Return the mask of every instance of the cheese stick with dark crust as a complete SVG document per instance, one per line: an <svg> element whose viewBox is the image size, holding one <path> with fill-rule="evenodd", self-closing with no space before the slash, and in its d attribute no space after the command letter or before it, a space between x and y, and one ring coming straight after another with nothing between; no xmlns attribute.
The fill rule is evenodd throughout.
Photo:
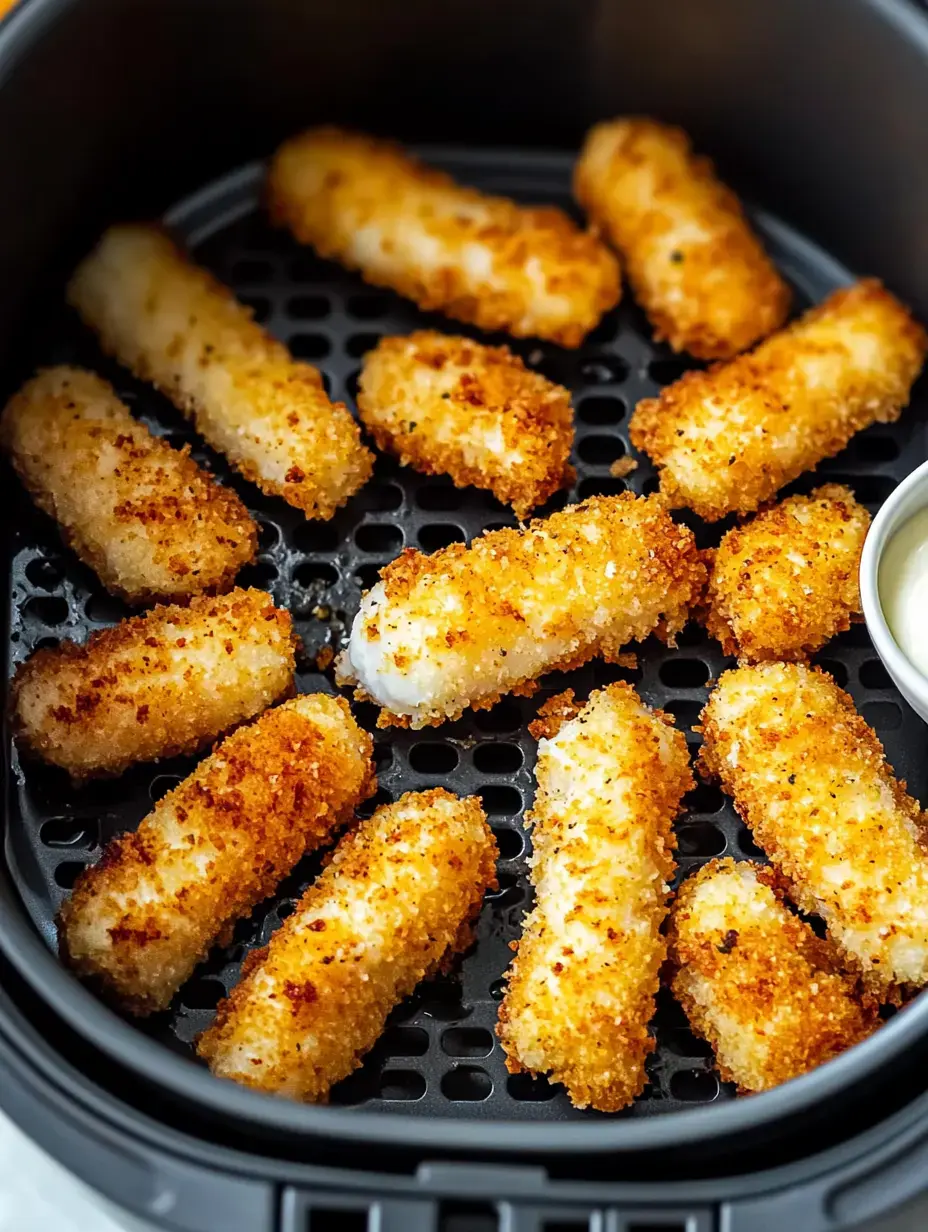
<svg viewBox="0 0 928 1232"><path fill-rule="evenodd" d="M516 336L537 336L575 348L621 296L616 258L592 235L580 230L564 212L554 207L528 207L457 184L449 175L423 165L399 146L361 134L329 127L312 129L284 143L273 157L269 175L269 205L273 220L288 227L300 242L310 244L322 255L359 271L369 283L393 288L425 310L437 310L490 331L504 330Z"/></svg>
<svg viewBox="0 0 928 1232"><path fill-rule="evenodd" d="M134 418L108 383L89 371L64 366L41 371L8 402L0 421L0 439L21 480L39 507L59 522L64 539L112 593L134 604L177 599L229 589L239 569L255 556L258 529L237 495L214 481L190 458L188 449L176 450Z"/></svg>
<svg viewBox="0 0 928 1232"><path fill-rule="evenodd" d="M167 395L213 448L224 454L238 471L267 494L281 497L311 518L328 518L369 479L373 456L361 443L359 429L344 404L330 402L318 369L293 359L286 347L261 328L227 288L189 260L162 231L152 226L111 227L76 271L68 288L68 299L97 334L104 350Z"/></svg>
<svg viewBox="0 0 928 1232"><path fill-rule="evenodd" d="M198 1040L198 1051L214 1074L268 1093L308 1102L326 1102L332 1086L353 1071L381 1034L389 1011L446 958L468 946L485 891L495 886L496 845L477 798L460 799L441 789L403 795L396 803L382 807L342 839L326 869L264 949L248 957L241 982L218 1008L215 1022Z"/></svg>
<svg viewBox="0 0 928 1232"><path fill-rule="evenodd" d="M62 955L78 975L97 984L106 997L139 1016L163 1009L215 942L228 942L233 924L266 898L306 852L325 843L375 787L371 738L356 725L344 699L316 693L287 701L231 735L179 786L162 798L137 829L109 842L99 862L81 874L60 913L59 936Z"/></svg>

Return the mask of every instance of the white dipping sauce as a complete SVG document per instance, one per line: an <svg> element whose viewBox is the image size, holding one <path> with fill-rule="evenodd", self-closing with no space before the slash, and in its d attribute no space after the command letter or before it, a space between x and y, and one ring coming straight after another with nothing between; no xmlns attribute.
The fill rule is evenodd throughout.
<svg viewBox="0 0 928 1232"><path fill-rule="evenodd" d="M913 665L928 677L928 506L915 514L895 533L884 550L879 568L878 587L885 617L897 644Z"/></svg>

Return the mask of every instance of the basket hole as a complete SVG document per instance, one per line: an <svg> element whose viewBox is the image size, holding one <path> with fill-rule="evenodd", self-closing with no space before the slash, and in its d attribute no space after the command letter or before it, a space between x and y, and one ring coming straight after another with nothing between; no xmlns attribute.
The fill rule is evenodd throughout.
<svg viewBox="0 0 928 1232"><path fill-rule="evenodd" d="M61 625L67 621L69 611L67 601L61 597L34 597L28 600L23 609L25 615L35 621L50 627Z"/></svg>
<svg viewBox="0 0 928 1232"><path fill-rule="evenodd" d="M508 909L523 902L526 896L526 890L517 873L513 872L499 871L497 875L498 889L488 893L487 897L497 911L504 908Z"/></svg>
<svg viewBox="0 0 928 1232"><path fill-rule="evenodd" d="M507 1080L507 1091L510 1097L519 1102L547 1102L556 1096L558 1090L543 1076L534 1076L528 1073L511 1074Z"/></svg>
<svg viewBox="0 0 928 1232"><path fill-rule="evenodd" d="M449 744L442 742L423 742L412 746L408 755L409 764L414 771L421 774L437 774L442 775L450 773L457 767L459 759L457 751Z"/></svg>
<svg viewBox="0 0 928 1232"><path fill-rule="evenodd" d="M339 577L338 571L334 565L324 562L311 561L303 563L296 568L292 577L296 585L306 589L322 587L326 588L336 584Z"/></svg>
<svg viewBox="0 0 928 1232"><path fill-rule="evenodd" d="M54 877L56 884L62 888L69 890L73 888L78 877L84 870L86 866L83 862L75 861L64 861L55 868Z"/></svg>
<svg viewBox="0 0 928 1232"><path fill-rule="evenodd" d="M596 345L606 344L613 341L618 333L619 323L617 310L613 310L605 315L595 328L590 331L585 340L587 344Z"/></svg>
<svg viewBox="0 0 928 1232"><path fill-rule="evenodd" d="M381 566L375 564L359 566L353 574L353 578L356 584L362 591L366 591L372 588L378 582L381 569Z"/></svg>
<svg viewBox="0 0 928 1232"><path fill-rule="evenodd" d="M86 602L85 611L87 618L95 623L108 624L114 624L127 617L128 609L119 599L104 592L99 594L92 595Z"/></svg>
<svg viewBox="0 0 928 1232"><path fill-rule="evenodd" d="M54 558L35 558L28 563L25 570L26 577L32 585L48 591L54 590L64 578L64 571L62 563Z"/></svg>
<svg viewBox="0 0 928 1232"><path fill-rule="evenodd" d="M261 296L241 296L240 301L244 306L250 310L253 320L260 324L264 324L270 318L272 307L271 302L267 297Z"/></svg>
<svg viewBox="0 0 928 1232"><path fill-rule="evenodd" d="M704 686L710 677L710 667L699 659L691 658L676 658L665 661L659 669L659 676L662 683L671 688L698 688Z"/></svg>
<svg viewBox="0 0 928 1232"><path fill-rule="evenodd" d="M364 1067L355 1071L348 1077L334 1087L331 1093L331 1104L338 1106L355 1106L376 1098L378 1093L378 1076L368 1068Z"/></svg>
<svg viewBox="0 0 928 1232"><path fill-rule="evenodd" d="M899 729L902 724L902 712L900 707L896 702L884 701L866 703L861 709L861 713L866 722L879 731L890 731Z"/></svg>
<svg viewBox="0 0 928 1232"><path fill-rule="evenodd" d="M666 704L665 708L667 712L673 715L676 726L681 729L688 730L698 723L702 708L701 702L682 699L673 699Z"/></svg>
<svg viewBox="0 0 928 1232"><path fill-rule="evenodd" d="M673 1097L684 1102L709 1102L717 1098L719 1094L719 1082L717 1076L712 1071L692 1070L683 1070L676 1073L671 1077L670 1088Z"/></svg>
<svg viewBox="0 0 928 1232"><path fill-rule="evenodd" d="M392 793L381 786L372 797L357 806L356 812L360 818L369 818L376 810L384 805L392 803L394 798Z"/></svg>
<svg viewBox="0 0 928 1232"><path fill-rule="evenodd" d="M333 553L339 548L340 538L338 530L329 523L307 522L298 527L294 533L293 538L294 545L298 551L308 554L316 554Z"/></svg>
<svg viewBox="0 0 928 1232"><path fill-rule="evenodd" d="M276 915L280 921L287 919L296 910L296 902L292 899L282 899L276 906Z"/></svg>
<svg viewBox="0 0 928 1232"><path fill-rule="evenodd" d="M521 811L523 804L522 797L519 791L513 787L504 785L493 784L481 788L478 793L486 812L490 816L509 816L516 815Z"/></svg>
<svg viewBox="0 0 928 1232"><path fill-rule="evenodd" d="M33 649L34 652L47 649L56 649L60 644L60 639L53 637L43 637L35 642ZM18 634L15 633L11 635L13 640L18 640Z"/></svg>
<svg viewBox="0 0 928 1232"><path fill-rule="evenodd" d="M441 1040L442 1048L447 1055L459 1058L487 1057L491 1052L493 1047L493 1037L489 1030L476 1027L455 1027L444 1031Z"/></svg>
<svg viewBox="0 0 928 1232"><path fill-rule="evenodd" d="M423 551L430 553L436 552L455 543L462 543L467 538L463 529L453 524L445 523L432 523L421 527L418 533L418 542Z"/></svg>
<svg viewBox="0 0 928 1232"><path fill-rule="evenodd" d="M374 745L373 757L375 768L378 774L383 772L390 768L393 762L394 754L390 745L382 742L379 742Z"/></svg>
<svg viewBox="0 0 928 1232"><path fill-rule="evenodd" d="M444 1022L456 1022L469 1016L470 1009L462 1003L460 985L453 980L439 978L428 981L421 989L422 1012L433 1020Z"/></svg>
<svg viewBox="0 0 928 1232"><path fill-rule="evenodd" d="M662 385L672 384L681 378L687 371L699 366L693 360L683 356L670 357L652 360L648 366L648 373L651 379Z"/></svg>
<svg viewBox="0 0 928 1232"><path fill-rule="evenodd" d="M416 1057L425 1055L429 1048L429 1037L427 1032L421 1028L415 1027L392 1027L383 1034L379 1045L386 1055L398 1057Z"/></svg>
<svg viewBox="0 0 928 1232"><path fill-rule="evenodd" d="M709 639L703 627L697 621L690 621L677 636L677 647L691 648L706 645Z"/></svg>
<svg viewBox="0 0 928 1232"><path fill-rule="evenodd" d="M724 806L725 798L721 790L712 784L701 783L684 796L684 807L691 812L701 814L713 814L719 812Z"/></svg>
<svg viewBox="0 0 928 1232"><path fill-rule="evenodd" d="M590 385L597 385L619 383L625 379L628 374L628 367L623 361L615 357L597 356L586 360L581 363L579 370L579 374L583 383Z"/></svg>
<svg viewBox="0 0 928 1232"><path fill-rule="evenodd" d="M493 827L493 833L497 843L501 860L508 861L518 859L523 853L525 849L524 835L519 831L509 827L499 827Z"/></svg>
<svg viewBox="0 0 928 1232"><path fill-rule="evenodd" d="M743 854L751 859L760 860L766 859L766 855L762 848L754 841L751 831L744 827L738 833L738 845Z"/></svg>
<svg viewBox="0 0 928 1232"><path fill-rule="evenodd" d="M900 450L898 443L892 436L877 434L868 436L864 435L858 438L852 443L854 456L869 463L885 463L893 461L899 456Z"/></svg>
<svg viewBox="0 0 928 1232"><path fill-rule="evenodd" d="M617 398L604 396L592 396L584 399L578 404L577 415L581 422L593 426L604 426L618 424L625 416L625 407L622 401Z"/></svg>
<svg viewBox="0 0 928 1232"><path fill-rule="evenodd" d="M215 1009L226 994L226 989L219 979L202 978L195 981L183 989L181 996L181 1001L187 1008L207 1010Z"/></svg>
<svg viewBox="0 0 928 1232"><path fill-rule="evenodd" d="M444 512L457 510L462 505L464 498L464 493L449 482L436 482L421 485L417 490L415 497L417 505L424 510L432 512Z"/></svg>
<svg viewBox="0 0 928 1232"><path fill-rule="evenodd" d="M318 360L328 356L331 350L331 341L323 335L314 333L298 333L290 336L288 343L290 351L295 358L309 361Z"/></svg>
<svg viewBox="0 0 928 1232"><path fill-rule="evenodd" d="M230 273L230 279L233 284L242 285L264 282L271 278L273 272L271 264L267 261L252 259L243 259L234 263Z"/></svg>
<svg viewBox="0 0 928 1232"><path fill-rule="evenodd" d="M846 686L848 682L848 671L845 665L839 661L828 659L821 659L816 661L818 666L832 676L836 683L842 688Z"/></svg>
<svg viewBox="0 0 928 1232"><path fill-rule="evenodd" d="M461 1066L444 1074L441 1083L441 1091L446 1098L453 1102L482 1102L491 1096L493 1085L489 1075L480 1067Z"/></svg>
<svg viewBox="0 0 928 1232"><path fill-rule="evenodd" d="M866 688L879 689L887 689L892 687L892 682L886 669L880 660L868 660L863 663L858 671L861 684Z"/></svg>
<svg viewBox="0 0 928 1232"><path fill-rule="evenodd" d="M426 1093L426 1079L420 1074L412 1070L390 1069L384 1071L380 1076L379 1094L381 1099L387 1101L415 1101L421 1099Z"/></svg>
<svg viewBox="0 0 928 1232"><path fill-rule="evenodd" d="M162 799L167 793L175 789L182 781L181 777L176 775L158 775L151 782L149 788L149 797L153 804Z"/></svg>
<svg viewBox="0 0 928 1232"><path fill-rule="evenodd" d="M664 1038L667 1047L675 1054L682 1057L707 1058L713 1056L711 1045L697 1036L690 1029L676 1029L667 1032Z"/></svg>
<svg viewBox="0 0 928 1232"><path fill-rule="evenodd" d="M590 1218L585 1216L574 1219L564 1219L546 1220L541 1224L542 1232L590 1232L591 1226Z"/></svg>
<svg viewBox="0 0 928 1232"><path fill-rule="evenodd" d="M68 848L83 847L89 848L96 845L98 829L96 822L72 817L54 817L43 823L40 832L40 839L43 844L50 847Z"/></svg>
<svg viewBox="0 0 928 1232"><path fill-rule="evenodd" d="M272 550L280 541L280 529L273 523L263 519L257 519L258 531L258 537L259 549L264 552Z"/></svg>
<svg viewBox="0 0 928 1232"><path fill-rule="evenodd" d="M273 563L266 561L258 561L245 566L238 575L237 585L244 588L254 587L260 590L269 590L278 577L278 569Z"/></svg>
<svg viewBox="0 0 928 1232"><path fill-rule="evenodd" d="M838 642L844 646L865 649L872 652L874 648L865 622L851 624L850 629L839 635Z"/></svg>
<svg viewBox="0 0 928 1232"><path fill-rule="evenodd" d="M619 436L601 435L589 436L581 440L578 447L578 455L582 461L590 465L608 465L622 457L626 451L624 442Z"/></svg>
<svg viewBox="0 0 928 1232"><path fill-rule="evenodd" d="M353 358L360 358L376 348L381 338L381 334L373 333L361 333L350 336L347 340L345 346L346 353Z"/></svg>
<svg viewBox="0 0 928 1232"><path fill-rule="evenodd" d="M581 501L593 496L616 496L626 491L628 485L620 478L609 476L589 477L581 482L578 488L578 496Z"/></svg>
<svg viewBox="0 0 928 1232"><path fill-rule="evenodd" d="M859 476L835 475L829 477L830 482L844 484L851 488L859 502L869 507L876 507L882 504L894 490L897 485L897 481L891 477L874 475Z"/></svg>
<svg viewBox="0 0 928 1232"><path fill-rule="evenodd" d="M345 385L346 393L353 401L357 400L361 370L359 369L349 374L345 379Z"/></svg>
<svg viewBox="0 0 928 1232"><path fill-rule="evenodd" d="M485 535L498 532L502 530L513 529L516 525L515 519L511 521L491 521L485 524L482 533Z"/></svg>
<svg viewBox="0 0 928 1232"><path fill-rule="evenodd" d="M489 1203L453 1202L441 1202L438 1215L437 1232L497 1232L501 1225L496 1209Z"/></svg>
<svg viewBox="0 0 928 1232"><path fill-rule="evenodd" d="M514 774L522 767L524 759L522 751L518 745L504 742L480 744L474 751L473 756L474 767L479 772L485 774Z"/></svg>
<svg viewBox="0 0 928 1232"><path fill-rule="evenodd" d="M335 267L330 263L318 257L306 254L295 259L290 264L290 275L293 281L304 283L306 282L325 281L331 278Z"/></svg>
<svg viewBox="0 0 928 1232"><path fill-rule="evenodd" d="M329 314L331 307L330 300L326 296L312 295L302 295L291 298L287 303L287 310L290 316L299 320L321 320Z"/></svg>
<svg viewBox="0 0 928 1232"><path fill-rule="evenodd" d="M349 297L347 301L347 309L350 315L362 320L372 320L386 315L390 307L390 301L387 296L379 295L362 294Z"/></svg>
<svg viewBox="0 0 928 1232"><path fill-rule="evenodd" d="M404 538L402 530L394 525L380 523L370 523L359 526L355 532L355 543L359 550L367 553L388 554L395 555L403 546Z"/></svg>
<svg viewBox="0 0 928 1232"><path fill-rule="evenodd" d="M514 731L520 727L522 719L521 709L518 703L514 699L508 698L502 700L490 709L477 711L474 716L474 722L478 729L485 734L506 733Z"/></svg>
<svg viewBox="0 0 928 1232"><path fill-rule="evenodd" d="M706 822L679 826L677 833L679 854L687 856L714 856L722 853L726 846L726 837L720 829L710 823Z"/></svg>
<svg viewBox="0 0 928 1232"><path fill-rule="evenodd" d="M370 1226L368 1209L352 1209L319 1207L310 1210L306 1232L367 1232Z"/></svg>
<svg viewBox="0 0 928 1232"><path fill-rule="evenodd" d="M655 494L660 491L660 481L659 476L655 475L645 480L642 486L642 494L646 496Z"/></svg>
<svg viewBox="0 0 928 1232"><path fill-rule="evenodd" d="M398 485L391 483L374 483L367 484L359 495L356 506L366 512L387 512L394 511L400 508L403 502L403 491Z"/></svg>

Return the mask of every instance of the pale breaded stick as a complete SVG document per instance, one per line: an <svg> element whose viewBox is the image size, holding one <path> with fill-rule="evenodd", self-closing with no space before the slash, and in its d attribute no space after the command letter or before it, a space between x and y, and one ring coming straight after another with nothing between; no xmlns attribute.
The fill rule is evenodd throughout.
<svg viewBox="0 0 928 1232"><path fill-rule="evenodd" d="M561 210L551 207L529 208L461 186L445 173L426 167L397 145L357 133L327 127L312 129L286 142L274 155L269 174L269 207L274 220L290 229L300 242L310 244L324 257L335 258L374 284L392 288L427 310L437 310L487 330L504 330L516 336L539 336L575 348L621 296L616 258L592 235L582 231Z"/></svg>
<svg viewBox="0 0 928 1232"><path fill-rule="evenodd" d="M361 418L380 449L397 455L403 464L427 474L447 473L458 487L472 485L490 490L501 502L510 504L521 519L572 479L569 457L573 439L573 418L569 392L530 369L506 347L486 347L462 337L447 336L433 331L419 331L407 337L385 337L365 358L359 384L358 405Z"/></svg>
<svg viewBox="0 0 928 1232"><path fill-rule="evenodd" d="M729 359L782 325L789 309L790 293L749 224L735 194L718 180L710 160L693 155L687 135L680 129L647 119L631 118L598 123L588 132L573 178L576 198L621 253L635 297L647 312L657 339L666 339L675 351L684 351L703 359Z"/></svg>
<svg viewBox="0 0 928 1232"><path fill-rule="evenodd" d="M671 914L670 951L676 968L672 986L695 1031L712 1045L722 1079L737 1083L740 1093L762 1092L811 1070L870 1035L879 1024L875 1003L859 999L857 981L844 972L835 946L816 937L811 928L786 908L775 891L775 874L755 864L727 859L711 861L681 885Z"/></svg>
<svg viewBox="0 0 928 1232"><path fill-rule="evenodd" d="M848 629L861 610L858 575L861 554L871 517L846 486L826 485L805 496L794 496L761 513L746 526L733 528L722 538L710 570L706 626L711 635L719 639L726 654L736 654L744 661L807 659L835 635Z"/></svg>
<svg viewBox="0 0 928 1232"><path fill-rule="evenodd" d="M54 648L39 650L19 667L11 684L17 740L30 752L69 771L75 777L119 774L135 762L193 753L239 723L256 715L292 690L296 643L290 613L274 606L271 596L262 591L237 589L222 597L199 597L186 606L161 607L92 635L84 646L67 641Z"/></svg>
<svg viewBox="0 0 928 1232"><path fill-rule="evenodd" d="M375 788L371 738L356 725L344 699L315 694L298 697L264 713L256 722L233 733L183 782L160 801L137 829L109 842L99 862L82 873L60 913L59 936L62 955L77 974L96 983L107 997L139 1016L164 1008L214 943L228 941L233 923L267 896L305 853L323 844Z"/></svg>
<svg viewBox="0 0 928 1232"><path fill-rule="evenodd" d="M332 1086L353 1071L381 1034L389 1011L448 956L468 946L485 891L495 886L496 845L477 798L460 799L441 789L403 795L396 803L382 807L342 839L326 869L264 949L251 955L243 968L243 979L219 1008L214 1024L198 1039L197 1049L214 1074L272 1094L309 1102L326 1102Z"/></svg>
<svg viewBox="0 0 928 1232"><path fill-rule="evenodd" d="M803 911L821 915L833 940L873 992L888 995L899 985L920 986L928 982L928 867L921 810L888 766L879 739L854 708L853 700L824 672L795 664L768 663L724 672L703 713L705 740L701 756L707 772L717 775L758 842L789 884L789 895Z"/></svg>
<svg viewBox="0 0 928 1232"><path fill-rule="evenodd" d="M226 590L241 567L255 556L258 529L237 495L215 482L189 456L189 450L176 450L135 420L108 383L88 371L64 366L44 370L22 387L7 404L0 420L0 439L21 480L39 507L58 521L65 540L111 592L135 604Z"/></svg>
<svg viewBox="0 0 928 1232"><path fill-rule="evenodd" d="M573 668L598 655L614 659L629 640L646 638L652 631L669 640L685 625L690 606L701 596L707 574L691 531L670 518L659 499L622 496L596 497L518 530L507 528L480 536L468 548L456 543L428 557L410 549L385 568L381 579L364 597L338 668L341 680L359 684L358 694L383 706L379 722L417 728L457 717L469 706L487 708L508 691L532 692L534 679L547 671Z"/></svg>
<svg viewBox="0 0 928 1232"><path fill-rule="evenodd" d="M498 1031L511 1073L525 1069L563 1083L574 1106L616 1112L640 1094L646 1084L645 1061L655 1044L648 1031L667 947L660 930L667 913L668 883L674 872L672 824L684 793L694 786L685 739L666 715L643 705L631 685L618 683L593 693L584 707L574 704L572 690L548 701L530 730L540 738L537 768L538 789L533 810L531 876L536 892L535 905L527 917L500 1011Z"/></svg>
<svg viewBox="0 0 928 1232"><path fill-rule="evenodd" d="M329 401L318 369L294 360L286 348L262 329L228 289L187 259L165 234L152 226L111 227L73 275L67 298L99 337L103 349L167 395L214 449L226 455L236 469L265 493L280 496L312 518L327 518L367 481L373 456L361 443L359 429L344 404Z"/></svg>
<svg viewBox="0 0 928 1232"><path fill-rule="evenodd" d="M836 292L789 327L765 341L755 351L705 372L689 372L654 399L640 401L630 422L631 443L648 454L660 471L661 489L675 507L686 505L710 522L731 512L752 512L787 483L843 448L855 433L875 422L895 422L924 361L928 337L902 304L873 279Z"/></svg>

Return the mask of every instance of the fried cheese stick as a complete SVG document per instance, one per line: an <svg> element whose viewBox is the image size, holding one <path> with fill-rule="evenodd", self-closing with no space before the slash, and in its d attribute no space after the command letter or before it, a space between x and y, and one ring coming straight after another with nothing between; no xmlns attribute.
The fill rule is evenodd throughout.
<svg viewBox="0 0 928 1232"><path fill-rule="evenodd" d="M878 737L856 711L852 700L825 672L796 664L767 663L724 672L710 697L702 717L705 740L701 756L706 770L720 779L755 838L789 885L790 896L803 911L820 915L848 963L861 972L867 988L882 996L893 994L897 985L919 986L928 982L928 867L921 810L887 764Z"/></svg>
<svg viewBox="0 0 928 1232"><path fill-rule="evenodd" d="M786 329L769 338L749 354L704 372L689 372L655 398L640 401L629 425L632 444L647 453L659 470L661 489L675 507L688 506L709 522L733 512L751 512L773 496L779 488L841 450L855 433L875 422L894 423L907 402L912 385L924 361L928 337L906 308L875 280L866 280L838 291Z"/></svg>
<svg viewBox="0 0 928 1232"><path fill-rule="evenodd" d="M176 450L132 416L109 384L90 372L61 365L41 372L22 387L7 404L0 420L0 440L23 484L40 508L58 521L65 540L111 592L134 604L227 590L240 568L256 555L258 529L237 495L214 481L189 456L189 450Z"/></svg>
<svg viewBox="0 0 928 1232"><path fill-rule="evenodd" d="M243 979L219 1008L214 1024L199 1038L197 1049L214 1074L266 1092L308 1102L326 1102L331 1086L355 1070L383 1031L388 1012L426 976L436 970L444 958L468 946L485 891L495 886L496 845L477 798L460 799L441 789L403 795L396 803L382 807L342 839L326 869L264 949L251 955L243 968Z"/></svg>
<svg viewBox="0 0 928 1232"><path fill-rule="evenodd" d="M69 642L34 653L17 671L12 686L15 731L21 744L34 754L69 771L73 777L119 774L134 763L196 752L225 731L261 712L292 689L296 643L290 613L274 606L271 596L262 591L237 589L222 597L199 597L186 606L161 607L93 634L85 645Z"/></svg>
<svg viewBox="0 0 928 1232"><path fill-rule="evenodd" d="M110 228L73 275L67 298L99 337L103 349L167 395L213 448L226 455L235 468L268 495L280 496L312 518L327 518L367 481L372 467L372 454L361 444L359 429L344 404L329 401L318 369L294 360L287 349L253 321L251 312L206 271L191 263L162 230L145 226L119 226Z"/></svg>
<svg viewBox="0 0 928 1232"><path fill-rule="evenodd" d="M273 219L320 253L360 272L367 282L392 288L427 310L436 310L488 330L505 330L516 336L537 336L574 348L620 298L620 277L615 257L591 234L580 230L561 210L551 207L528 208L456 183L449 175L423 165L399 146L358 133L327 127L312 129L285 142L273 157L269 175L269 206Z"/></svg>
<svg viewBox="0 0 928 1232"><path fill-rule="evenodd" d="M563 1083L574 1106L616 1112L640 1094L646 1083L645 1061L655 1044L648 1031L667 945L659 930L666 916L675 841L671 828L684 793L694 786L685 739L666 715L643 705L631 685L618 683L593 693L584 707L574 704L572 690L548 701L530 730L540 738L537 768L538 791L531 816L533 849L530 874L536 890L535 906L527 917L500 1011L498 1031L511 1073L526 1069Z"/></svg>
<svg viewBox="0 0 928 1232"><path fill-rule="evenodd" d="M507 692L532 692L534 678L550 670L572 668L599 654L614 659L624 644L654 632L669 640L685 625L690 606L702 595L706 571L691 531L671 519L659 498L637 498L627 493L612 497L595 497L518 530L506 528L477 537L469 547L455 543L429 557L409 549L384 569L380 580L363 598L338 668L340 681L359 684L358 696L381 705L380 723L418 728L458 717L468 706L485 709Z"/></svg>
<svg viewBox="0 0 928 1232"><path fill-rule="evenodd" d="M634 294L647 313L658 339L666 339L672 348L705 359L728 359L784 324L791 294L755 235L735 194L718 180L710 160L693 155L687 135L680 129L640 117L599 122L587 135L574 175L575 197L621 253Z"/></svg>
<svg viewBox="0 0 928 1232"><path fill-rule="evenodd" d="M671 914L670 951L676 969L672 986L695 1031L712 1045L722 1079L736 1083L743 1094L767 1090L813 1069L867 1037L879 1024L875 1003L862 1004L857 994L857 981L844 972L835 946L816 937L810 926L789 911L775 891L776 879L771 869L729 859L712 861L682 883Z"/></svg>
<svg viewBox="0 0 928 1232"><path fill-rule="evenodd" d="M268 895L306 852L323 844L375 788L371 738L356 725L344 699L314 694L301 696L265 712L256 722L233 733L144 819L137 830L110 841L98 863L81 874L59 917L59 937L62 956L77 974L98 984L107 997L138 1016L163 1009L215 942L229 940L232 924Z"/></svg>
<svg viewBox="0 0 928 1232"><path fill-rule="evenodd" d="M508 348L482 346L466 338L449 336L432 331L419 331L407 337L385 337L365 358L359 384L358 409L362 420L380 449L397 455L402 463L426 474L447 473L458 487L470 485L490 490L502 503L510 504L521 519L572 479L569 457L573 441L573 418L569 392L526 367Z"/></svg>

